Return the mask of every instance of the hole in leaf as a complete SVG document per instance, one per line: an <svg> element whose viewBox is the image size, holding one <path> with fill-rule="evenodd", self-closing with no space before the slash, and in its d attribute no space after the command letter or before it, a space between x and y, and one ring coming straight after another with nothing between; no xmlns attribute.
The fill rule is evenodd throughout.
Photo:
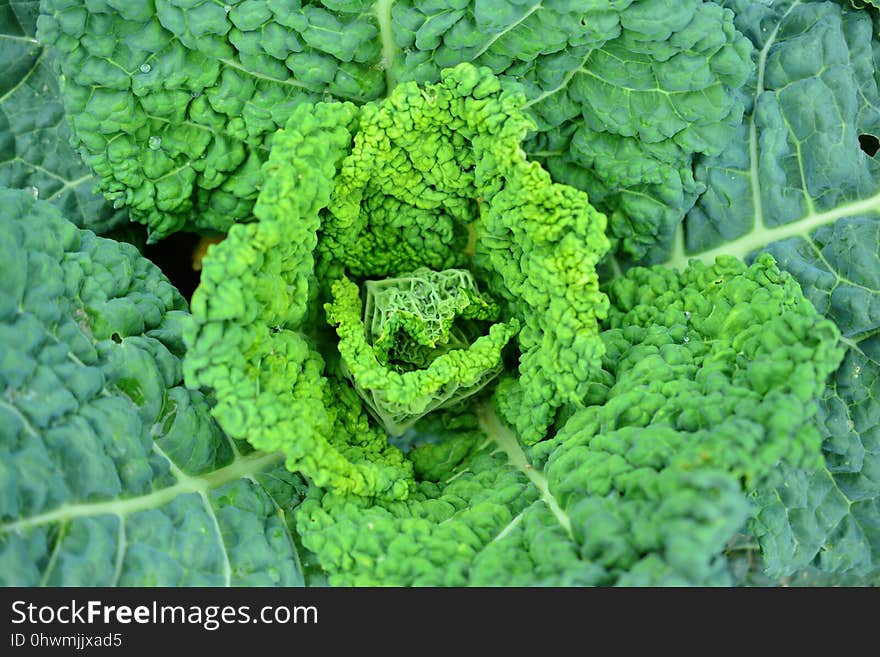
<svg viewBox="0 0 880 657"><path fill-rule="evenodd" d="M861 149L863 151L871 157L874 157L880 148L880 140L877 136L870 134L860 134L858 138Z"/></svg>
<svg viewBox="0 0 880 657"><path fill-rule="evenodd" d="M118 344L122 343L122 339L119 333L115 332L111 335L112 341Z"/></svg>

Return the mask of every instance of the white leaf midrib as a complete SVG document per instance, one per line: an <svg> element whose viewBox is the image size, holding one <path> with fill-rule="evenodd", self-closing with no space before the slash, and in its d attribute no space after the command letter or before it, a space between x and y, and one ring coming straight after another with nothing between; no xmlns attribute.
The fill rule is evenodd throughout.
<svg viewBox="0 0 880 657"><path fill-rule="evenodd" d="M385 94L387 98L395 86L396 82L393 76L393 65L397 52L393 37L393 23L391 10L395 0L376 0L371 9L376 20L379 31L379 38L381 46L381 59L386 85Z"/></svg>
<svg viewBox="0 0 880 657"><path fill-rule="evenodd" d="M843 218L870 215L880 215L880 192L874 195L860 200L838 206L828 211L808 214L801 219L773 227L756 224L751 231L733 240L726 242L715 248L692 254L678 253L664 264L683 271L690 260L697 259L709 264L714 263L717 256L730 255L743 259L750 254L772 243L795 237L800 237L807 240L811 240L811 234L817 229Z"/></svg>
<svg viewBox="0 0 880 657"><path fill-rule="evenodd" d="M507 456L510 465L523 473L538 490L540 494L540 498L547 506L568 535L571 536L571 521L549 489L549 483L544 473L530 464L513 431L502 422L489 404L482 406L478 413L479 424L484 433L489 436Z"/></svg>
<svg viewBox="0 0 880 657"><path fill-rule="evenodd" d="M825 211L817 212L812 198L804 184L803 193L806 201L807 213L799 219L776 226L768 226L764 213L759 163L760 159L758 129L755 119L759 97L765 92L764 83L768 55L776 40L781 27L792 11L802 4L801 0L795 0L784 13L757 55L756 85L749 124L749 173L753 216L751 230L736 238L704 251L687 253L684 247L684 222L679 225L673 252L664 264L682 271L692 259L699 260L709 265L713 264L718 256L729 255L742 259L772 243L796 237L811 241L813 232L823 226L831 224L842 218L869 215L880 215L880 192L869 197L849 202ZM803 157L798 148L798 160L803 184Z"/></svg>
<svg viewBox="0 0 880 657"><path fill-rule="evenodd" d="M164 506L180 495L187 494L195 494L204 495L209 491L253 474L258 473L274 465L282 463L284 459L283 453L254 452L234 461L225 467L200 476L182 475L174 485L139 496L91 503L67 504L46 512L0 525L0 534L25 531L39 526L73 520L78 518L111 515L125 518L137 512Z"/></svg>

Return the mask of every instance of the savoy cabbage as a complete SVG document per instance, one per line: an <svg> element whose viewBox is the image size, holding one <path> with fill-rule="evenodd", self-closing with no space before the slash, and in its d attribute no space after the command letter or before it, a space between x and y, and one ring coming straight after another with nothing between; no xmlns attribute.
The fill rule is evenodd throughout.
<svg viewBox="0 0 880 657"><path fill-rule="evenodd" d="M796 0L453 0L228 0L4 0L0 2L0 52L10 64L0 76L0 187L0 229L0 582L6 584L279 585L717 585L763 583L880 583L880 165L875 157L880 129L880 14L872 3ZM134 246L101 237L130 219L145 225L153 243L181 229L226 237L208 251L191 305Z"/></svg>

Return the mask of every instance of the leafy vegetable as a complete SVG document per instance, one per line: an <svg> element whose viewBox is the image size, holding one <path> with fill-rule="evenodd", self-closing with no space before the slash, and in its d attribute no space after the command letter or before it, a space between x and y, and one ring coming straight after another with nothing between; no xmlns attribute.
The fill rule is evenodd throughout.
<svg viewBox="0 0 880 657"><path fill-rule="evenodd" d="M296 548L284 518L299 500L302 480L281 468L282 455L253 451L226 438L210 417L206 400L198 392L182 387L180 328L186 304L155 266L139 256L134 247L98 237L71 224L53 206L22 191L0 190L0 342L0 377L0 585L67 585L90 586L293 585L304 582Z"/></svg>
<svg viewBox="0 0 880 657"><path fill-rule="evenodd" d="M187 384L214 388L219 403L213 412L227 432L261 449L286 451L288 468L304 472L318 483L358 494L406 497L408 473L402 455L387 446L385 436L367 428L358 408L338 407L337 397L328 395L320 344L321 331L308 311L308 301L346 272L367 276L405 273L411 266L455 264L466 260L468 225L478 238L473 262L487 273L488 287L507 301L509 319L459 358L448 354L420 372L379 382L380 365L369 357L359 320L360 306L350 287L338 282L330 320L340 326L340 352L362 388L378 387L412 416L421 414L430 401L428 393L449 384L470 386L498 365L501 348L520 326L521 379L508 385L520 403L506 408L533 441L545 431L558 407L576 398L601 350L596 321L605 307L594 268L608 244L603 235L604 216L594 211L583 193L551 182L547 173L525 159L517 144L529 122L517 110L521 97L502 93L492 73L466 65L445 71L442 82L422 90L413 82L399 86L386 102L357 109L351 104L300 105L284 132L277 133L256 210L260 223L233 226L227 239L205 257L203 281L193 300L194 328L188 333ZM310 251L317 243L318 263Z"/></svg>
<svg viewBox="0 0 880 657"><path fill-rule="evenodd" d="M0 581L14 583L97 583L440 585L880 585L880 278L880 124L880 12L874 2L815 0L370 1L42 0L37 32L36 4L0 2L0 47L10 65L0 78L0 183L21 188L0 195L0 278L0 333ZM72 227L35 190L80 225L102 230L127 213L148 227L152 241L184 228L212 236L190 315L170 284L132 250ZM109 201L84 200L93 181ZM174 246L160 241L149 250L167 258Z"/></svg>

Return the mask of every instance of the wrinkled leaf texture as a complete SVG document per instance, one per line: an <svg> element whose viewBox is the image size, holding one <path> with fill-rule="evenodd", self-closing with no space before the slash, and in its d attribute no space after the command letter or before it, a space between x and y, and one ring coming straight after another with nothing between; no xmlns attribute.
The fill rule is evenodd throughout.
<svg viewBox="0 0 880 657"><path fill-rule="evenodd" d="M122 209L116 209L99 194L93 191L96 182L94 176L69 143L70 131L64 113L57 76L54 70L50 49L38 43L35 37L39 0L0 0L0 59L3 63L3 71L0 75L0 186L29 190L36 197L50 201L78 226L104 234L128 221L128 213Z"/></svg>
<svg viewBox="0 0 880 657"><path fill-rule="evenodd" d="M239 12L234 53L219 63L210 82L181 83L193 102L205 94L220 112L238 113L243 103L231 89L248 88L254 102L332 97L361 101L382 95L396 80L435 78L440 67L471 60L525 82L532 110L543 126L527 149L563 180L586 188L607 207L623 208L615 223L621 263L638 254L682 269L690 256L709 261L722 252L750 259L767 250L796 277L817 308L838 324L848 353L828 385L820 409L826 464L821 472L790 471L786 488L766 491L757 499L762 509L750 529L758 536L770 573L777 578L806 568L876 578L880 537L880 406L877 396L880 355L880 261L877 216L880 205L878 162L859 148L859 135L878 135L878 14L873 8L844 2L726 0L718 4L734 12L717 23L732 63L726 78L714 67L728 112L714 124L720 131L706 148L663 149L649 139L631 139L620 129L599 139L577 139L577 134L595 136L602 110L584 102L596 90L617 109L625 96L636 107L650 92L627 94L604 77L586 71L584 58L617 53L628 37L654 28L631 5L650 17L651 2L590 3L590 30L572 31L571 16L547 1L507 4L504 11L488 11L486 2L381 2L340 4L337 13L309 6L305 22L277 22L260 32L266 20ZM26 27L6 27L3 48L17 47L16 61L30 59L18 76L35 81L48 72ZM619 146L629 162L641 161L653 165L626 181L590 167L601 158L587 148L613 150ZM246 182L220 191L252 199L257 192L245 173L248 157L226 152L227 136L214 136L214 152L238 162L228 170ZM255 123L231 126L247 133L247 144L258 154L266 149L263 133L283 123L280 118L256 114ZM284 39L255 40L254 33L278 34L278 25L296 33L297 55L286 59ZM4 158L0 172L16 171L13 183L45 189L16 157L12 169ZM0 108L7 116L17 94L32 87L9 80L0 93ZM717 11L717 4L685 2L680 9L701 16ZM163 68L129 65L133 75L159 80ZM246 74L271 65L288 84ZM62 171L60 187L69 192L84 173ZM736 62L746 41L751 42L749 71ZM667 85L675 70L649 61L648 70L672 72L659 78ZM151 150L152 129L140 133L139 149ZM10 7L0 5L4 25L10 25ZM189 197L174 212L189 217ZM10 152L8 133L0 132L4 154ZM171 15L174 2L160 2ZM54 131L65 130L53 117ZM745 120L735 120L738 105ZM729 20L740 34L728 31ZM230 208L221 204L217 217Z"/></svg>
<svg viewBox="0 0 880 657"><path fill-rule="evenodd" d="M282 467L283 455L253 451L226 438L211 418L206 398L182 385L182 322L186 314L186 302L153 264L141 257L133 246L100 237L65 220L55 207L20 190L0 190L0 463L0 585L101 586L302 585L302 569L286 515L299 500L302 480Z"/></svg>
<svg viewBox="0 0 880 657"><path fill-rule="evenodd" d="M847 352L842 365L830 380L821 403L819 423L824 435L825 467L817 472L787 472L786 485L758 497L761 510L751 528L759 539L770 575L788 576L803 568L844 573L876 583L880 558L880 248L880 161L860 149L859 135L880 135L880 97L878 87L880 19L876 11L850 10L845 2L755 2L727 0L724 4L735 12L737 28L754 43L757 66L754 77L744 90L747 114L738 136L720 156L699 160L695 176L708 188L680 229L669 264L680 268L692 255L710 261L720 252L751 259L766 250L799 281L808 299L839 326Z"/></svg>

